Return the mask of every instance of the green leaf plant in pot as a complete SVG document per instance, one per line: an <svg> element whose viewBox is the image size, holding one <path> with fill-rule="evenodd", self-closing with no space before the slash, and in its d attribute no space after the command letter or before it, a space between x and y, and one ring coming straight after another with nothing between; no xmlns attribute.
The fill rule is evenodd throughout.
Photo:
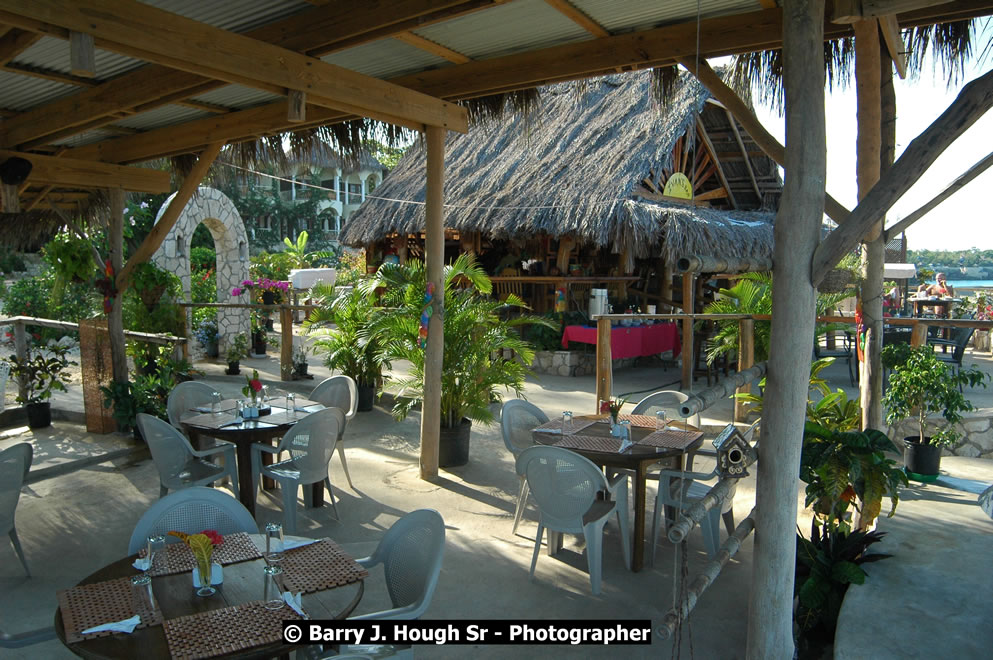
<svg viewBox="0 0 993 660"><path fill-rule="evenodd" d="M938 476L942 447L953 445L960 435L955 427L961 421L963 413L975 408L959 389L963 387L986 387L989 377L974 366L958 369L941 362L930 346L912 348L904 343L883 347L882 364L893 370L883 400L888 409L887 422L894 425L907 418L916 419L918 434L904 438L904 451L905 467L910 476L918 480L933 481ZM927 435L928 418L939 411L947 423L943 428L934 429L931 436Z"/></svg>
<svg viewBox="0 0 993 660"><path fill-rule="evenodd" d="M226 359L228 366L225 373L229 375L236 375L240 374L240 360L248 355L248 339L244 333L239 333L230 340L226 355Z"/></svg>
<svg viewBox="0 0 993 660"><path fill-rule="evenodd" d="M519 328L531 324L554 325L541 317L523 314L506 319L500 313L508 308L521 310L527 307L519 297L511 295L503 302L490 297L493 285L473 256L463 254L444 268L443 361L441 380L441 440L439 450L439 465L450 468L468 462L470 423L492 424L495 420L491 403L499 402L504 391L509 390L519 397L534 356L534 347L522 338ZM425 355L419 336L427 289L424 263L409 261L405 264L383 264L372 279L362 282L359 288L369 293L382 288L382 306L374 316L370 333L384 343L384 352L390 359L410 361L408 375L392 378L390 383L399 389L393 415L401 420L423 399ZM503 352L508 349L518 355L506 360Z"/></svg>
<svg viewBox="0 0 993 660"><path fill-rule="evenodd" d="M333 285L320 283L311 288L311 298L317 301L317 305L303 325L305 330L316 337L313 343L313 352L318 355L324 354L324 365L334 372L348 376L355 382L358 390L358 411L366 412L373 409L376 391L382 380L382 370L391 366L379 335L371 331L371 322L376 311L373 293L354 287L338 295Z"/></svg>
<svg viewBox="0 0 993 660"><path fill-rule="evenodd" d="M69 349L65 344L58 342L51 342L48 346L36 349L33 354L29 352L23 360L14 355L9 359L11 367L10 372L14 380L25 385L25 392L17 395L16 401L24 405L26 409L30 428L45 428L51 425L51 414L50 401L53 391L67 391L66 384L71 381L68 366L78 364L68 359L67 354Z"/></svg>

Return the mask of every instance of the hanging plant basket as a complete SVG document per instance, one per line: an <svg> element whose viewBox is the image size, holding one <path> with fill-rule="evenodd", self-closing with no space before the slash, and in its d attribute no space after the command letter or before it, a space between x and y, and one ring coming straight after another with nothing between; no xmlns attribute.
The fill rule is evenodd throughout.
<svg viewBox="0 0 993 660"><path fill-rule="evenodd" d="M846 269L836 268L827 273L817 288L821 293L839 293L845 290L854 280L854 276L852 272Z"/></svg>
<svg viewBox="0 0 993 660"><path fill-rule="evenodd" d="M142 290L139 295L143 303L148 310L154 309L164 293L166 289L166 285L161 285Z"/></svg>

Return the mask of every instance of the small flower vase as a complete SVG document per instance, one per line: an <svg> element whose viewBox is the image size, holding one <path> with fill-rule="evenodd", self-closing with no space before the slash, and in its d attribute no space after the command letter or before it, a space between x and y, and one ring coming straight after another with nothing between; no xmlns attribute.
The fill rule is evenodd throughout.
<svg viewBox="0 0 993 660"><path fill-rule="evenodd" d="M196 595L203 597L211 596L216 593L216 588L212 585L218 585L222 583L223 579L222 567L219 564L211 562L202 562L198 560L197 565L193 571L193 585L196 589Z"/></svg>

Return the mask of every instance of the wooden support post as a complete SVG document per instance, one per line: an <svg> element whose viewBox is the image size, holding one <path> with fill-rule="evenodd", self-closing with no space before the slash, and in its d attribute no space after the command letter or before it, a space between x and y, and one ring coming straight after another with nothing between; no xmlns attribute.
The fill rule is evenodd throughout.
<svg viewBox="0 0 993 660"><path fill-rule="evenodd" d="M693 319L683 319L682 324L682 372L681 389L686 390L692 390L694 363L694 352ZM683 313L688 314L693 314L695 310L694 296L695 288L695 273L684 273L683 278Z"/></svg>
<svg viewBox="0 0 993 660"><path fill-rule="evenodd" d="M28 359L27 340L26 328L23 321L19 321L14 324L14 335L15 353L18 359L22 364ZM18 393L21 398L26 398L28 394L28 382L23 376L18 379Z"/></svg>
<svg viewBox="0 0 993 660"><path fill-rule="evenodd" d="M556 265L561 275L568 275L570 256L576 244L575 238L571 236L562 236L559 240L558 251L556 261Z"/></svg>
<svg viewBox="0 0 993 660"><path fill-rule="evenodd" d="M738 373L742 372L754 365L754 319L741 319L739 323ZM734 405L734 422L743 422L747 420L748 406L744 401L736 398ZM745 394L751 392L751 383L738 387L735 394Z"/></svg>
<svg viewBox="0 0 993 660"><path fill-rule="evenodd" d="M296 123L306 121L306 92L295 90L289 90L288 96L287 117L287 121Z"/></svg>
<svg viewBox="0 0 993 660"><path fill-rule="evenodd" d="M288 381L292 380L293 367L292 357L293 347L293 316L291 308L286 305L282 305L279 309L281 337L280 352L280 373L282 381Z"/></svg>
<svg viewBox="0 0 993 660"><path fill-rule="evenodd" d="M596 373L597 377L596 386L596 407L595 414L600 414L600 402L612 399L612 366L611 343L611 324L608 319L600 318L597 322Z"/></svg>
<svg viewBox="0 0 993 660"><path fill-rule="evenodd" d="M928 325L926 322L918 321L913 327L911 337L911 347L916 348L926 345L928 329Z"/></svg>
<svg viewBox="0 0 993 660"><path fill-rule="evenodd" d="M124 287L118 285L118 292L114 299L112 308L108 318L108 326L111 351L113 379L120 383L127 383L129 379L126 354L122 312ZM125 191L120 188L114 188L109 190L110 214L108 226L110 249L110 256L113 272L118 274L117 282L119 283L123 259L123 216L125 208Z"/></svg>
<svg viewBox="0 0 993 660"><path fill-rule="evenodd" d="M16 184L0 184L0 196L2 196L2 209L3 213L20 213L19 192L19 186Z"/></svg>
<svg viewBox="0 0 993 660"><path fill-rule="evenodd" d="M427 126L426 131L427 154L426 177L426 195L425 264L427 281L434 284L433 301L434 309L429 324L425 357L421 430L420 475L422 479L432 480L438 477L439 441L441 418L441 379L443 366L444 332L443 320L444 316L444 220L443 201L445 132L442 128Z"/></svg>
<svg viewBox="0 0 993 660"><path fill-rule="evenodd" d="M826 152L824 93L825 81L823 52L825 0L785 0L783 14L783 54L787 152L785 189L775 223L774 274L771 345L764 409L760 460L757 465L755 529L759 530L754 542L753 571L748 607L747 659L791 658L794 654L793 621L798 480L802 437L809 384L809 368L816 313L816 293L811 276L812 260L819 238L825 200Z"/></svg>
<svg viewBox="0 0 993 660"><path fill-rule="evenodd" d="M95 77L96 73L94 38L92 34L70 31L70 66L72 75L90 78Z"/></svg>

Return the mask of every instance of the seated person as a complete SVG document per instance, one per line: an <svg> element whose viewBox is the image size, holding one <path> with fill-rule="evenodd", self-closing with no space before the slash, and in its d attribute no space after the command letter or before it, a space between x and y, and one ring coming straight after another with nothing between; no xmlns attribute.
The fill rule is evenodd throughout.
<svg viewBox="0 0 993 660"><path fill-rule="evenodd" d="M939 272L936 276L936 284L927 287L927 295L934 296L954 296L954 290L946 281L946 273Z"/></svg>

